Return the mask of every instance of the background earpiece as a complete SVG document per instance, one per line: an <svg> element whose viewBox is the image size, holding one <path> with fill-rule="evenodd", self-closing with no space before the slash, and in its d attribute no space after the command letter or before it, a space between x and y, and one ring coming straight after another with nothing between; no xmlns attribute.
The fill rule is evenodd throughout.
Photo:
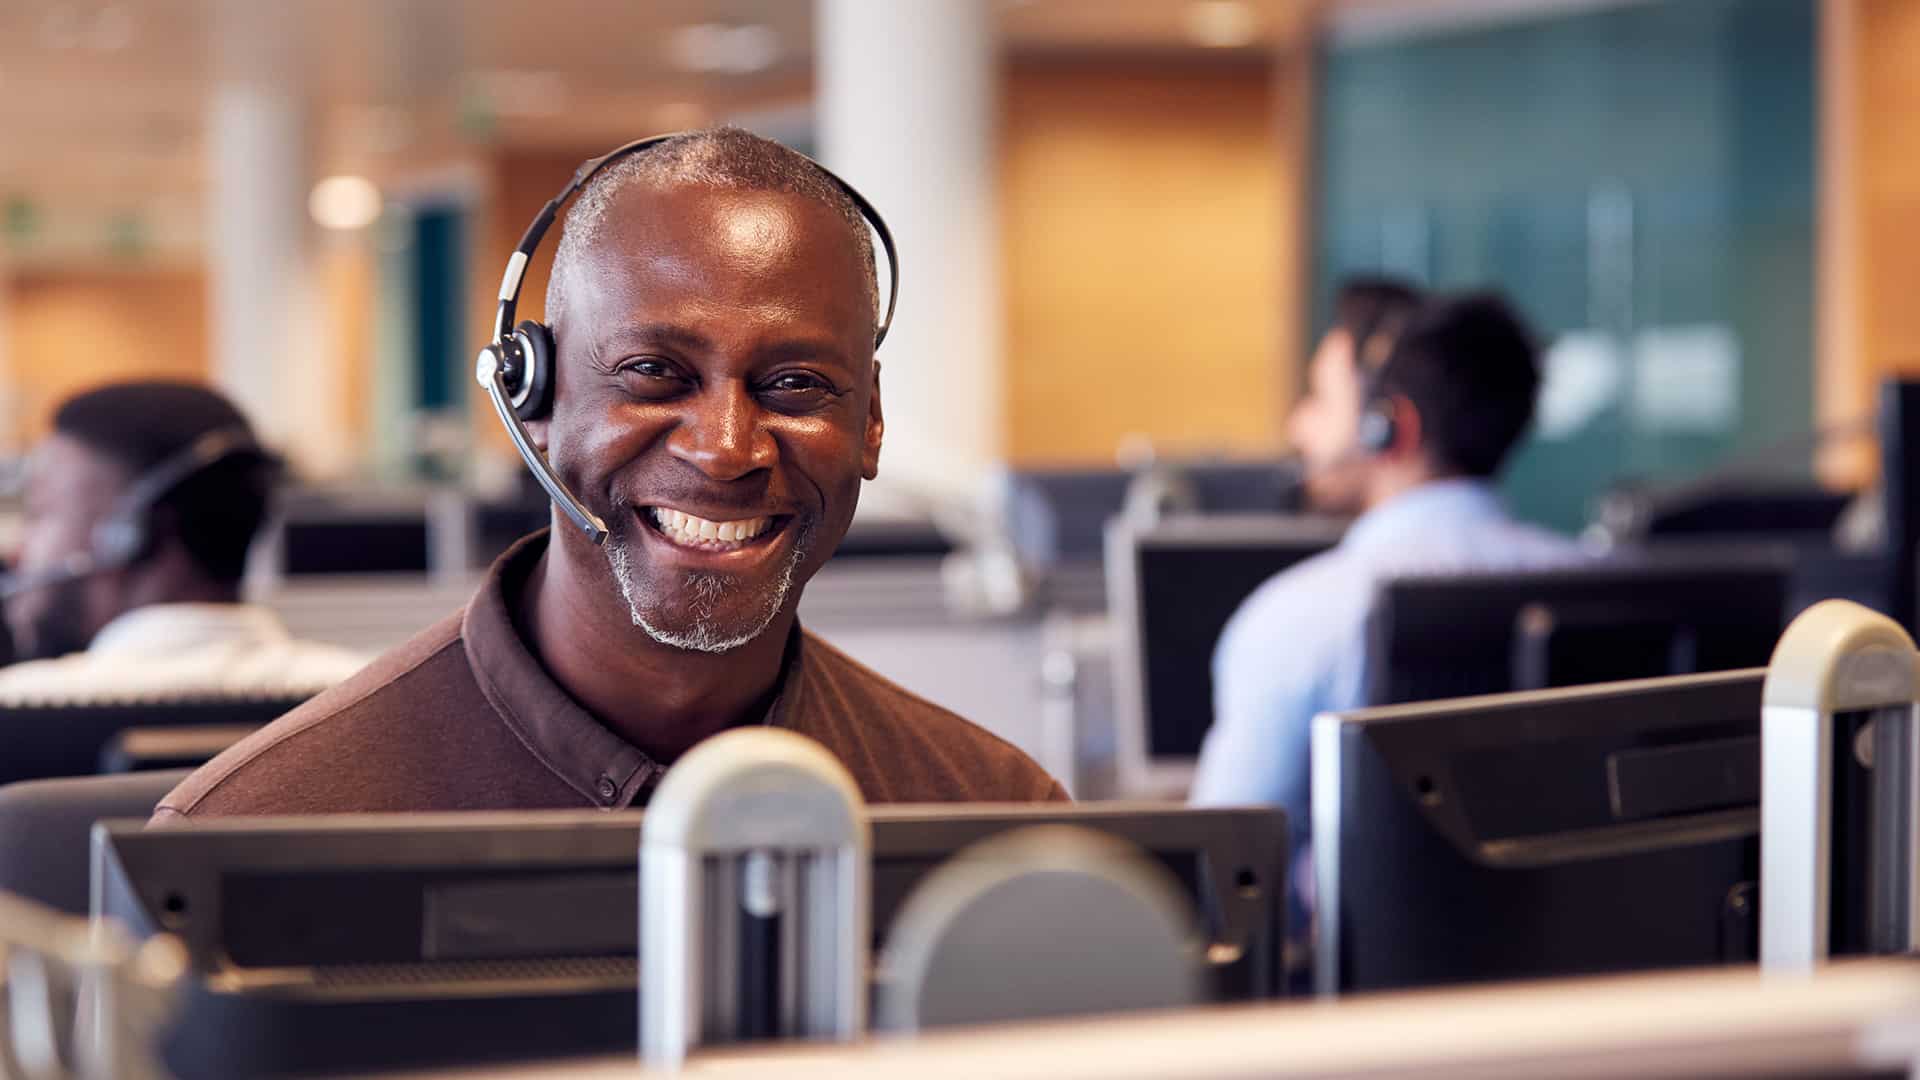
<svg viewBox="0 0 1920 1080"><path fill-rule="evenodd" d="M91 550L92 564L101 567L116 567L127 566L139 561L146 553L149 546L150 531L145 507L131 513L118 513L96 524L91 533Z"/></svg>
<svg viewBox="0 0 1920 1080"><path fill-rule="evenodd" d="M1392 447L1398 436L1392 400L1374 399L1364 406L1359 419L1356 441L1359 448L1369 454L1379 454Z"/></svg>

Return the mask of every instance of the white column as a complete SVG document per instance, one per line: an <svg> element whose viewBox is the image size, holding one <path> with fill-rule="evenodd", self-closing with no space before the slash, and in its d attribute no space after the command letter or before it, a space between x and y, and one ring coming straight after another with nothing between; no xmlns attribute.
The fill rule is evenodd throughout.
<svg viewBox="0 0 1920 1080"><path fill-rule="evenodd" d="M342 358L332 356L307 201L312 182L308 112L298 98L263 81L245 79L217 86L210 96L208 123L208 269L213 382L236 402L262 436L309 474L337 471L347 450L337 414Z"/></svg>
<svg viewBox="0 0 1920 1080"><path fill-rule="evenodd" d="M18 443L24 418L20 414L21 404L17 390L20 380L12 364L11 348L12 336L11 310L14 289L11 270L0 256L0 457L26 449Z"/></svg>
<svg viewBox="0 0 1920 1080"><path fill-rule="evenodd" d="M885 216L902 251L902 287L898 318L880 354L887 431L881 469L884 489L910 487L932 494L971 498L1000 454L1002 418L1002 307L999 289L996 172L996 79L992 5L978 0L816 0L817 111L820 159L866 195Z"/></svg>

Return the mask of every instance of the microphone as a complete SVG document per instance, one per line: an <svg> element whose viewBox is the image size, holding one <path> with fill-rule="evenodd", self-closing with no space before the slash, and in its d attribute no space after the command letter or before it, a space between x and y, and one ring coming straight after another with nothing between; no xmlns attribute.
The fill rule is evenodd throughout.
<svg viewBox="0 0 1920 1080"><path fill-rule="evenodd" d="M81 579L97 572L101 567L98 559L90 552L72 552L57 565L32 572L12 572L0 574L0 600L10 599L18 595Z"/></svg>
<svg viewBox="0 0 1920 1080"><path fill-rule="evenodd" d="M493 346L480 350L476 365L476 381L484 388L522 459L551 500L585 533L593 544L600 545L607 539L608 530L603 520L589 510L563 482L540 451L532 444L531 437L511 404L499 358Z"/></svg>

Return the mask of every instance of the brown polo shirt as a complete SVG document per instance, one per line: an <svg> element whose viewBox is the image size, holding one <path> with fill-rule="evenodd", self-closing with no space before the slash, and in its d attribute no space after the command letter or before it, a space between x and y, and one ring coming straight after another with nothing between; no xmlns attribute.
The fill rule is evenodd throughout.
<svg viewBox="0 0 1920 1080"><path fill-rule="evenodd" d="M515 631L509 601L546 548L546 533L524 539L496 562L466 609L438 623L353 676L245 739L193 774L160 803L155 822L205 816L602 807L612 809L644 803L666 767L623 740L568 696L540 665ZM868 802L1026 802L1065 799L1062 788L1021 751L950 712L909 693L796 626L779 694L765 722L815 738L847 766Z"/></svg>

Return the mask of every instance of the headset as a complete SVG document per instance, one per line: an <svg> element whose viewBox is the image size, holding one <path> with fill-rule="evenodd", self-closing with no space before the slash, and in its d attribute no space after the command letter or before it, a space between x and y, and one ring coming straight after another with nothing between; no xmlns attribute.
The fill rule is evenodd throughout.
<svg viewBox="0 0 1920 1080"><path fill-rule="evenodd" d="M529 261L563 205L597 175L616 162L688 133L671 133L636 140L582 164L559 194L547 202L522 236L510 258L501 285L491 341L478 352L475 374L522 459L554 503L598 546L609 533L603 520L590 511L558 476L544 456L533 444L524 422L545 416L552 403L556 351L549 326L530 320L514 324L519 295ZM893 235L875 207L848 183L810 158L806 159L848 197L878 237L890 268L887 306L875 336L875 349L885 340L893 320L899 286L899 262Z"/></svg>
<svg viewBox="0 0 1920 1080"><path fill-rule="evenodd" d="M1354 452L1357 456L1370 457L1383 453L1392 447L1399 437L1397 408L1385 385L1385 375L1393 348L1407 319L1383 319L1368 327L1355 346L1355 364L1360 367L1363 376L1361 402Z"/></svg>
<svg viewBox="0 0 1920 1080"><path fill-rule="evenodd" d="M227 428L208 431L139 475L115 503L109 515L93 526L88 550L69 553L58 565L27 574L16 573L0 575L0 599L60 584L135 563L149 554L154 538L150 510L183 483L207 469L236 455L255 455L268 462L273 459L244 428Z"/></svg>
<svg viewBox="0 0 1920 1080"><path fill-rule="evenodd" d="M1398 427L1395 404L1379 384L1378 376L1369 376L1363 391L1362 404L1356 434L1355 447L1360 456L1373 456L1383 453L1393 446L1398 437Z"/></svg>

